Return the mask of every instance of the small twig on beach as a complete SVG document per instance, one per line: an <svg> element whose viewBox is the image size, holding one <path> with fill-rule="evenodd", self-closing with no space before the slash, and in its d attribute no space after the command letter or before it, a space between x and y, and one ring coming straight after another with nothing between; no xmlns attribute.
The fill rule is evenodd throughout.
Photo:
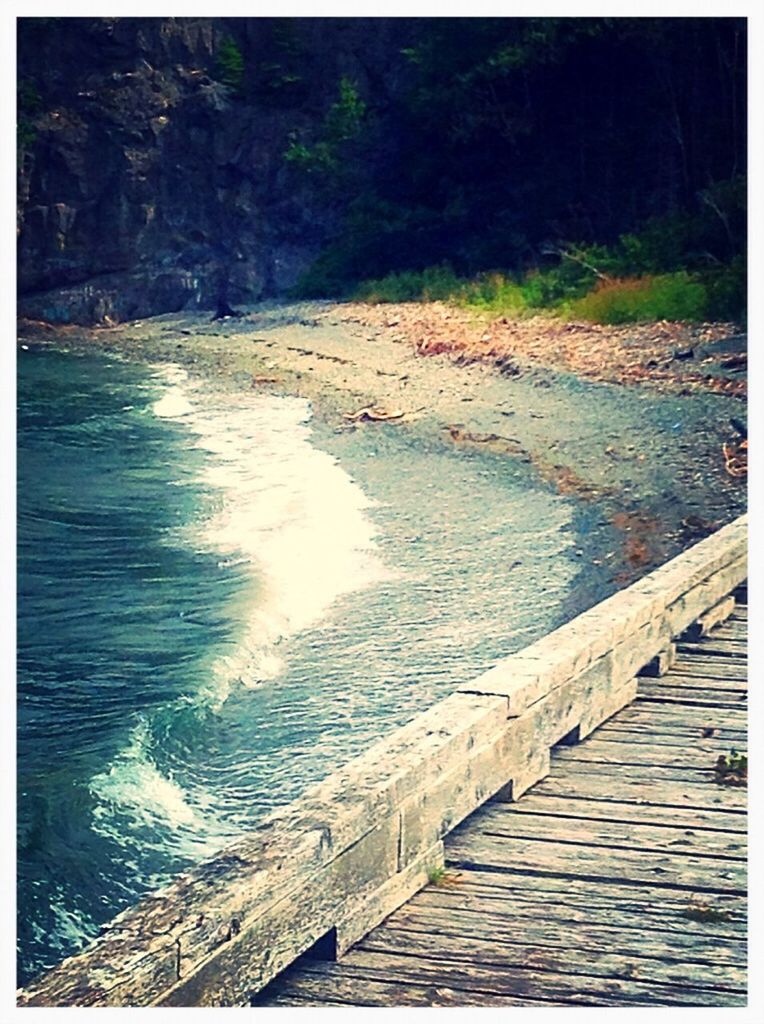
<svg viewBox="0 0 764 1024"><path fill-rule="evenodd" d="M746 439L736 445L734 444L723 443L722 448L725 461L725 470L732 478L739 478L747 475L747 466L748 440Z"/></svg>

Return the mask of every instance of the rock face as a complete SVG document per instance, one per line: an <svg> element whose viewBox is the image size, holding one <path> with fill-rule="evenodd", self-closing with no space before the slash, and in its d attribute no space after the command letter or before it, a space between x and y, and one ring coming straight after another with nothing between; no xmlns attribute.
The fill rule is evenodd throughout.
<svg viewBox="0 0 764 1024"><path fill-rule="evenodd" d="M328 19L52 18L19 21L19 124L18 261L20 313L56 322L117 321L186 308L221 308L285 291L315 256L336 218L331 203L319 203L283 157L292 133L314 118L318 124L335 95L340 76L350 73L364 91L389 52L386 36L401 30L389 21ZM242 62L241 82L220 58L227 45Z"/></svg>

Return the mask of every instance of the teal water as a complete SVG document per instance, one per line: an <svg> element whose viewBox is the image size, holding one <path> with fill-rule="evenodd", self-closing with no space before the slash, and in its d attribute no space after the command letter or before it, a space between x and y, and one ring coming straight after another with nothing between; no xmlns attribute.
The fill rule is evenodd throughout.
<svg viewBox="0 0 764 1024"><path fill-rule="evenodd" d="M385 424L337 433L313 421L309 404L300 398L215 393L174 367L141 367L100 357L24 350L19 353L18 599L18 931L20 983L83 946L116 912L205 856L473 675L552 628L608 591L607 581L578 572L587 512L537 482L526 465L454 450Z"/></svg>

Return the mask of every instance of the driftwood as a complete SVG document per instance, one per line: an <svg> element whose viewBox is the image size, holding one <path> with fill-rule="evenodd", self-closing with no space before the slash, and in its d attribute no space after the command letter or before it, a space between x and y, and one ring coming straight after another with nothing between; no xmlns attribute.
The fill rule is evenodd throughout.
<svg viewBox="0 0 764 1024"><path fill-rule="evenodd" d="M399 422L408 421L415 417L420 413L424 411L425 407L421 407L407 412L399 409L392 410L388 410L378 406L366 406L354 412L344 414L345 419L352 422L367 421L377 422L378 421L397 421Z"/></svg>

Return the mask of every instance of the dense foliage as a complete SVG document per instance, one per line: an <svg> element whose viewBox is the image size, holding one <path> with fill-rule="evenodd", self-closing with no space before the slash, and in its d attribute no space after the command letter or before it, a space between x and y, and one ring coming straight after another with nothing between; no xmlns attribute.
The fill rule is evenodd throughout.
<svg viewBox="0 0 764 1024"><path fill-rule="evenodd" d="M393 273L385 288L398 294L416 292L416 275L442 279L435 292L463 290L463 283L445 289L442 264L455 280L471 279L473 291L482 287L474 278L488 271L502 271L505 306L547 307L580 300L597 285L597 291L578 310L619 319L665 309L689 317L740 315L745 301L746 193L745 164L746 80L745 21L720 18L428 19L412 24L412 42L396 56L405 65L404 86L381 97L344 79L339 106L351 96L359 112L347 137L332 129L332 113L296 138L286 155L295 171L310 175L317 200L342 210L333 239L300 283L303 295L349 294L360 279L376 279L364 293L380 292L380 279ZM639 286L622 279L650 277Z"/></svg>

